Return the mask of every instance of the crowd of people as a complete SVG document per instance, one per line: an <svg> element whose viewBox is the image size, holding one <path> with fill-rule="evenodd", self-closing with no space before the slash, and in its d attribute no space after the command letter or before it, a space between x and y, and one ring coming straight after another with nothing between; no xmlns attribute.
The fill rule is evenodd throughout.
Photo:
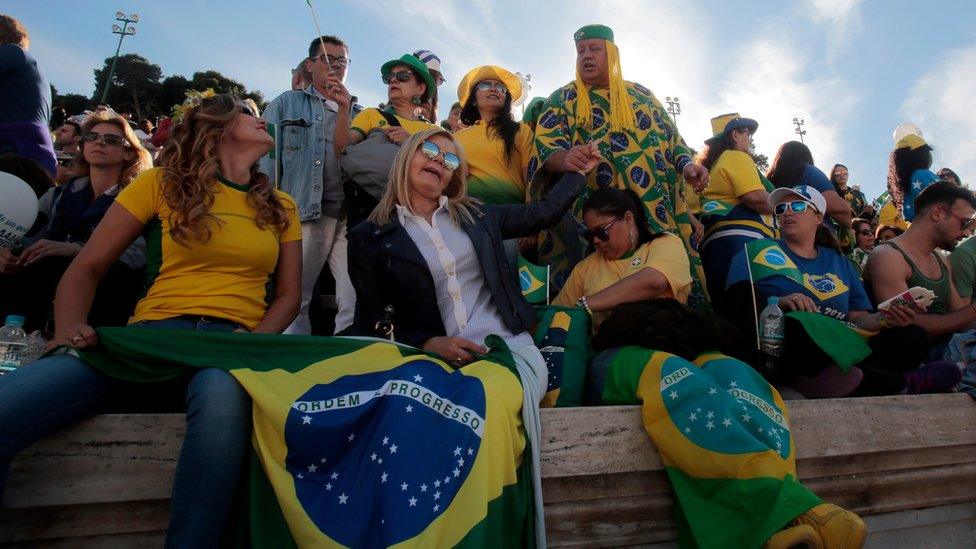
<svg viewBox="0 0 976 549"><path fill-rule="evenodd" d="M643 322L639 316L613 317L633 303L678 303L680 312L713 316L733 333L720 350L753 366L786 396L816 398L956 391L968 363L953 354L953 337L976 338L976 240L972 235L976 199L951 169L932 172L932 147L918 132L899 136L891 151L886 196L873 203L851 182L848 167L837 162L828 176L816 167L811 149L797 141L783 143L765 174L748 151L760 122L732 113L712 118L712 136L695 152L650 89L624 79L612 30L602 25L585 25L572 37L576 50L575 75L568 84L528 104L520 121L513 108L523 91L519 76L497 65L476 66L463 77L442 126L437 124L441 58L426 49L393 57L377 69L388 92L383 106L363 108L346 86L351 47L337 36L315 37L292 73L291 87L263 108L231 96L202 94L189 98L170 121L137 125L104 104L50 127L50 89L29 50L28 32L8 15L0 17L0 167L29 183L39 197L39 219L16 248L0 248L0 315L23 315L28 329L47 330L61 350L98 345L97 327L112 326L312 334L309 310L325 265L335 280L335 335L387 336L461 367L486 353L485 339L494 333L544 380L546 365L531 336L538 315L522 294L516 271L519 256L549 267L552 304L587 311L595 338L604 326ZM250 401L231 376L217 369L202 369L178 389L187 395L188 427L177 476L169 540L173 546L217 544L238 477L246 462ZM54 430L103 409L114 395L131 388L94 370L75 354L62 351L0 378L0 496L6 467L17 451ZM758 313L771 297L785 313L815 313L834 322L814 331L802 315L787 315L781 356L766 356L757 345ZM857 332L871 352L842 369L824 333ZM757 279L750 244L767 242L790 272ZM826 512L816 506L806 520L826 542L832 540ZM811 533L795 523L769 545L785 547ZM905 298L886 303L918 286L935 295L927 307ZM864 529L855 516L842 512L848 530ZM216 469L205 457L216 450L223 458ZM689 337L665 332L658 339Z"/></svg>

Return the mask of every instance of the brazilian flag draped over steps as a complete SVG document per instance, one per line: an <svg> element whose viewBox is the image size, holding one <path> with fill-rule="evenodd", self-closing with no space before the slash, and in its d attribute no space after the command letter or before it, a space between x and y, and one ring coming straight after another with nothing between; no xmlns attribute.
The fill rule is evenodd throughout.
<svg viewBox="0 0 976 549"><path fill-rule="evenodd" d="M374 340L129 328L99 329L100 347L83 353L83 357L108 375L132 381L159 381L179 377L203 366L228 370L253 398L253 442L256 458L251 480L250 545L257 547L350 547L535 546L533 498L526 451L527 440L521 423L522 390L512 356L501 339L489 337L490 355L457 371L414 349Z"/></svg>
<svg viewBox="0 0 976 549"><path fill-rule="evenodd" d="M700 547L757 548L793 519L822 501L796 480L795 453L786 407L777 391L747 364L717 353L704 354L693 363L671 354L635 347L624 347L614 356L607 373L603 394L604 404L641 404L644 426L659 452L673 486L676 497L675 513L679 530L679 542L682 547Z"/></svg>
<svg viewBox="0 0 976 549"><path fill-rule="evenodd" d="M563 407L582 406L586 373L592 354L589 337L591 325L589 315L582 309L557 306L537 307L539 320L534 336L534 341L546 363L548 371L546 394L539 407Z"/></svg>

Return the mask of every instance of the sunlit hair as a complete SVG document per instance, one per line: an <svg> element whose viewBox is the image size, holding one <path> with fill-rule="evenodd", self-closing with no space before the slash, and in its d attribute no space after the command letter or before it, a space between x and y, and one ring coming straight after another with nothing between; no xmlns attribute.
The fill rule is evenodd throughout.
<svg viewBox="0 0 976 549"><path fill-rule="evenodd" d="M14 44L18 45L24 49L28 49L30 41L28 32L24 26L16 19L10 16L4 14L0 14L0 45L9 44Z"/></svg>
<svg viewBox="0 0 976 549"><path fill-rule="evenodd" d="M79 136L91 131L97 125L105 123L115 126L131 146L124 149L127 154L122 166L120 179L118 183L120 189L128 185L140 172L153 167L152 156L144 147L127 122L122 116L110 112L92 113L82 125ZM84 155L85 149L93 144L81 142L74 158L75 176L87 176L90 172L90 165Z"/></svg>
<svg viewBox="0 0 976 549"><path fill-rule="evenodd" d="M170 235L176 242L186 246L191 239L201 242L209 242L215 224L222 222L210 212L214 203L220 169L217 151L220 141L228 135L244 104L237 96L224 94L207 98L186 110L182 122L174 127L172 135L166 145L162 160L162 192L164 200L172 211ZM257 170L258 166L257 162L250 167L250 184L246 200L257 212L255 223L262 229L272 227L280 233L285 231L289 224L288 212L268 178Z"/></svg>
<svg viewBox="0 0 976 549"><path fill-rule="evenodd" d="M424 154L419 151L421 144L435 136L443 136L454 144L461 162L459 167L454 171L443 195L448 198L446 208L452 222L459 226L462 222L473 223L475 214L479 213L477 201L466 195L466 175L468 166L463 149L450 132L440 128L415 133L402 144L391 169L386 190L378 205L369 216L368 220L379 226L387 224L395 214L395 207L400 204L414 214L410 204L411 189L410 184L410 166L415 154Z"/></svg>

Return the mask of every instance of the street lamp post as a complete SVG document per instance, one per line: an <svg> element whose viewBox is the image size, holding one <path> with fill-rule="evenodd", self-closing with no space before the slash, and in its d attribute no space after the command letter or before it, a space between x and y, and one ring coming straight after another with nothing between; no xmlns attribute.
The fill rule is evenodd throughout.
<svg viewBox="0 0 976 549"><path fill-rule="evenodd" d="M677 116L681 114L681 108L680 101L678 97L672 97L668 96L670 97L666 97L666 102L668 106L666 110L671 116L675 123Z"/></svg>
<svg viewBox="0 0 976 549"><path fill-rule="evenodd" d="M805 121L803 118L795 117L793 119L793 123L796 127L794 131L800 138L802 144L804 141L803 136L807 134L807 131L801 128L805 125Z"/></svg>
<svg viewBox="0 0 976 549"><path fill-rule="evenodd" d="M125 36L132 35L136 33L135 27L129 25L139 23L139 15L133 14L127 16L119 10L116 14L116 20L122 22L121 26L116 24L112 26L112 33L120 35L120 37L117 49L110 68L110 72L105 82L101 96L100 103L106 103L108 91L114 74L116 63L120 53L122 42Z"/></svg>

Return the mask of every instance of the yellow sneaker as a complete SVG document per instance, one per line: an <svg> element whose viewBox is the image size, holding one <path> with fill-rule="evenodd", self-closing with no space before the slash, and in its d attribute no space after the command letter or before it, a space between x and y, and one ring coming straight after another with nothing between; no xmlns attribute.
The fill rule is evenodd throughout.
<svg viewBox="0 0 976 549"><path fill-rule="evenodd" d="M764 545L764 549L825 549L816 530L811 526L804 524L785 528L774 534Z"/></svg>
<svg viewBox="0 0 976 549"><path fill-rule="evenodd" d="M826 549L859 549L863 546L867 533L867 527L858 515L830 503L823 503L798 516L795 520L797 524L811 526L816 530Z"/></svg>

